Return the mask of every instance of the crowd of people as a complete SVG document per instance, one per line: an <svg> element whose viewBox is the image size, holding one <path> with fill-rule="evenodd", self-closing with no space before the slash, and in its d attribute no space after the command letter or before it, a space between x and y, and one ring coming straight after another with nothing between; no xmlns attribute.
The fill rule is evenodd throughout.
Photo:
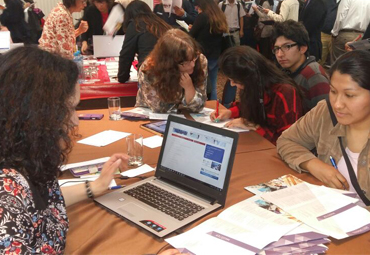
<svg viewBox="0 0 370 255"><path fill-rule="evenodd" d="M0 221L2 226L0 248L4 252L17 248L24 253L64 252L68 227L66 206L100 195L106 190L116 169L127 170L128 155L115 153L104 166L100 177L95 181L69 187L59 187L57 180L60 165L65 163L75 138L78 121L75 110L80 98L78 81L79 69L72 60L79 39L82 54L92 54L94 46L92 36L104 34L103 27L113 7L118 5L125 13L123 24L116 33L126 35L119 57L118 81L123 83L129 80L132 61L138 57L138 90L135 106L150 108L153 112L164 113L185 109L191 112L201 112L207 100L217 100L217 78L219 71L228 79L222 100L226 108L210 115L212 121L226 121L225 126L253 130L277 146L278 154L296 172L308 172L330 187L358 192L364 206L370 206L366 198L370 198L369 150L370 124L370 51L354 50L348 46L352 41L370 38L370 1L356 0L284 0L280 1L266 0L255 1L257 5L251 4L249 0L225 0L218 2L211 0L182 0L182 6L173 6L170 10L160 2L152 9L143 1L83 0L63 0L48 15L44 23L42 12L34 6L34 1L5 0L0 17L1 30L9 30L13 43L39 44L39 47L31 46L17 48L0 56L0 130L2 139L0 144ZM85 11L77 25L73 22L72 13ZM225 38L233 38L234 46L223 47ZM178 254L178 250L170 249L160 254ZM188 23L188 31L181 26L181 22ZM239 100L235 101L235 92L239 90ZM335 167L332 160L338 163Z"/></svg>

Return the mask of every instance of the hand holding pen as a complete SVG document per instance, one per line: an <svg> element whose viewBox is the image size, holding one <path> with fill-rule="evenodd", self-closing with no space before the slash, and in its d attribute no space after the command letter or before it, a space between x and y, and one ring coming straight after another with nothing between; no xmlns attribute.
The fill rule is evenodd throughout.
<svg viewBox="0 0 370 255"><path fill-rule="evenodd" d="M338 170L338 167L336 163L334 158L331 156L329 156L330 161L333 167L337 170ZM346 187L345 183L344 183L339 179L338 179L341 183L343 187L343 190L348 190Z"/></svg>

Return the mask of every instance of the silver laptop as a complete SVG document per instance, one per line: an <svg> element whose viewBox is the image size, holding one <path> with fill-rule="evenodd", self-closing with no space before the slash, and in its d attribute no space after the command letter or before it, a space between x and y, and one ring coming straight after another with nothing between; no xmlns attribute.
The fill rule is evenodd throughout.
<svg viewBox="0 0 370 255"><path fill-rule="evenodd" d="M154 176L97 198L94 200L107 209L124 218L134 223L159 237L163 237L184 226L217 209L224 207L238 139L237 133L189 120L172 116L169 116L157 166Z"/></svg>
<svg viewBox="0 0 370 255"><path fill-rule="evenodd" d="M118 57L122 47L124 40L125 35L118 35L114 37L106 35L93 35L94 55L94 57L98 58L109 57Z"/></svg>

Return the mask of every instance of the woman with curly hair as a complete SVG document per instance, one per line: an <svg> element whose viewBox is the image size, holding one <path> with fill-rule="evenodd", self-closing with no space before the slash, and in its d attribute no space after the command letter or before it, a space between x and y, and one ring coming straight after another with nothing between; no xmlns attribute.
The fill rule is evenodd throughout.
<svg viewBox="0 0 370 255"><path fill-rule="evenodd" d="M85 33L81 35L82 42L81 51L84 55L89 53L92 54L93 50L93 40L92 42L93 35L104 35L103 27L107 20L110 13L112 9L118 3L114 3L114 0L90 0L90 5L85 9L83 18L81 19L88 23L88 29ZM120 28L117 33L119 35L124 35L123 30L124 29Z"/></svg>
<svg viewBox="0 0 370 255"><path fill-rule="evenodd" d="M119 62L118 81L122 83L126 82L130 77L130 69L136 53L138 55L138 69L147 56L153 49L158 39L168 30L172 28L169 25L151 11L150 7L145 2L138 0L133 0L127 7L125 13L123 27L125 32L126 32L119 58Z"/></svg>
<svg viewBox="0 0 370 255"><path fill-rule="evenodd" d="M215 112L211 113L211 119L215 121L226 120L231 118L235 118L224 125L230 127L237 127L255 131L267 139L274 144L283 131L288 128L302 116L302 107L301 92L292 79L287 76L272 63L255 50L247 46L239 46L228 49L224 52L219 61L220 69L230 80L231 86L235 86L241 90L240 101L233 104L231 108L220 112L218 117Z"/></svg>
<svg viewBox="0 0 370 255"><path fill-rule="evenodd" d="M200 112L204 106L206 99L206 89L207 61L206 57L201 53L198 45L194 39L184 32L178 29L171 29L164 34L158 41L155 47L140 68L138 77L140 86L137 96L135 107L148 107L154 112L165 113L172 110L183 109L187 109L193 112Z"/></svg>
<svg viewBox="0 0 370 255"><path fill-rule="evenodd" d="M217 89L218 59L221 54L221 49L222 37L223 33L228 32L228 27L226 17L222 11L217 5L214 0L195 0L195 7L199 13L195 20L193 25L189 33L202 46L202 50L208 61L208 77L210 81L211 86L209 100L217 100Z"/></svg>

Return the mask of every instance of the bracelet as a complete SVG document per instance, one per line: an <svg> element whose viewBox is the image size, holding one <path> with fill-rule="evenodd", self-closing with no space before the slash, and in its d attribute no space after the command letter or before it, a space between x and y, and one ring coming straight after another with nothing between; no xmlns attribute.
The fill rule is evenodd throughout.
<svg viewBox="0 0 370 255"><path fill-rule="evenodd" d="M93 193L90 186L90 182L87 180L86 179L85 184L86 189L87 197L93 199L94 197Z"/></svg>

